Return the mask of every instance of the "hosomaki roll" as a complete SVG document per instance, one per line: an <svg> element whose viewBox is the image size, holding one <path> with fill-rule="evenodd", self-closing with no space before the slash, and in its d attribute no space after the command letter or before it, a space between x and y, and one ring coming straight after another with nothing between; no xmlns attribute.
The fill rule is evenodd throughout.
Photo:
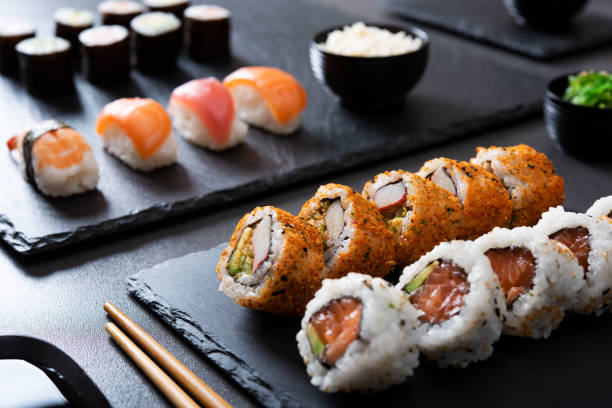
<svg viewBox="0 0 612 408"><path fill-rule="evenodd" d="M35 27L29 21L21 19L2 19L0 22L0 73L12 75L18 73L18 58L15 46L20 42L24 40L35 36Z"/></svg>
<svg viewBox="0 0 612 408"><path fill-rule="evenodd" d="M612 196L607 196L599 199L595 201L591 207L587 210L586 214L592 217L606 217L612 220Z"/></svg>
<svg viewBox="0 0 612 408"><path fill-rule="evenodd" d="M589 313L594 312L599 315L612 304L612 228L609 222L603 219L596 219L584 214L580 214L564 211L563 207L558 206L543 214L542 218L535 228L539 232L564 245L574 254L583 270L585 279L585 285L580 291L577 303L573 310L583 313Z"/></svg>
<svg viewBox="0 0 612 408"><path fill-rule="evenodd" d="M93 13L87 10L68 7L57 9L53 16L55 23L55 36L68 40L71 44L71 49L74 57L78 57L80 49L79 44L79 34L83 31L93 26L94 22L94 17Z"/></svg>
<svg viewBox="0 0 612 408"><path fill-rule="evenodd" d="M55 120L47 120L33 125L25 131L9 140L8 144L9 150L17 152L17 159L25 179L31 182L44 194L50 196L69 196L95 189L99 178L99 167L92 150L81 134L62 122Z"/></svg>
<svg viewBox="0 0 612 408"><path fill-rule="evenodd" d="M299 216L319 231L325 252L324 257L327 270L324 277L333 278L339 278L352 271L381 277L391 272L395 264L394 259L395 241L393 233L387 228L381 214L360 195L349 187L337 184L329 184L319 187L314 197L305 203L300 212Z"/></svg>
<svg viewBox="0 0 612 408"><path fill-rule="evenodd" d="M284 315L301 315L304 311L307 303L321 285L321 275L324 270L322 242L317 231L303 220L277 208L268 206L257 208L243 217L235 229L228 247L223 252L217 265L217 274L221 281L219 289L239 305L249 308Z"/></svg>
<svg viewBox="0 0 612 408"><path fill-rule="evenodd" d="M458 198L463 207L463 218L458 227L458 239L475 239L497 226L502 227L508 227L512 210L512 201L501 180L481 167L467 162L458 162L454 160L445 158L436 158L425 163L418 172L419 175L432 181Z"/></svg>
<svg viewBox="0 0 612 408"><path fill-rule="evenodd" d="M154 12L165 12L174 14L177 18L182 19L185 9L187 9L190 3L190 0L144 0L144 3L147 7L149 11Z"/></svg>
<svg viewBox="0 0 612 408"><path fill-rule="evenodd" d="M45 94L49 96L58 96L74 90L72 61L71 54L71 45L67 40L57 37L32 37L18 43L15 48L18 54L19 68L22 80L29 92L37 94Z"/></svg>
<svg viewBox="0 0 612 408"><path fill-rule="evenodd" d="M485 360L493 353L493 343L497 341L502 331L502 317L506 309L502 291L498 279L489 266L488 260L473 247L472 242L464 241L454 241L450 243L442 243L421 258L415 263L405 268L401 276L397 287L407 293L412 304L422 313L418 318L425 332L419 344L420 350L442 367L453 366L465 367L471 362Z"/></svg>
<svg viewBox="0 0 612 408"><path fill-rule="evenodd" d="M125 27L118 25L104 25L85 30L79 34L79 41L81 45L81 71L83 76L89 81L97 83L116 83L129 78L130 68L129 33Z"/></svg>
<svg viewBox="0 0 612 408"><path fill-rule="evenodd" d="M322 287L308 304L297 338L299 351L306 365L312 384L325 392L365 390L379 390L401 382L413 373L413 369L418 366L418 344L421 332L417 327L417 312L399 290L383 279L355 273L351 273L340 279L325 279Z"/></svg>
<svg viewBox="0 0 612 408"><path fill-rule="evenodd" d="M230 23L231 13L226 9L222 7L213 5L205 5L201 4L188 7L184 13L184 22L185 42L188 54L192 58L199 61L209 60L228 57L230 54Z"/></svg>
<svg viewBox="0 0 612 408"><path fill-rule="evenodd" d="M462 218L461 204L458 199L447 191L430 181L415 174L399 170L378 174L373 180L366 183L363 190L362 195L380 211L389 229L394 233L396 240L396 264L401 267L406 266L417 260L422 255L434 248L438 243L451 240L456 238L457 228Z"/></svg>
<svg viewBox="0 0 612 408"><path fill-rule="evenodd" d="M490 266L499 279L506 302L503 333L512 335L536 338L547 338L553 330L559 325L565 314L565 310L573 308L578 299L578 293L584 285L584 274L576 258L567 248L529 227L519 227L511 230L498 228L476 240L474 244L478 251L488 258Z"/></svg>
<svg viewBox="0 0 612 408"><path fill-rule="evenodd" d="M98 5L98 10L101 15L102 25L120 25L129 29L131 20L135 17L145 12L146 10L144 6L136 1L124 0L106 0Z"/></svg>
<svg viewBox="0 0 612 408"><path fill-rule="evenodd" d="M182 42L182 35L181 20L171 13L159 12L148 12L140 15L132 19L130 23L132 34L133 54L135 57L137 68L145 72L158 73L174 68L180 53Z"/></svg>
<svg viewBox="0 0 612 408"><path fill-rule="evenodd" d="M531 226L537 223L542 213L555 206L563 204L564 198L564 180L557 174L553 165L545 155L526 145L521 144L513 147L500 147L492 146L488 148L477 147L477 157L470 159L471 163L480 165L501 179L513 200L513 209L511 221L511 226Z"/></svg>

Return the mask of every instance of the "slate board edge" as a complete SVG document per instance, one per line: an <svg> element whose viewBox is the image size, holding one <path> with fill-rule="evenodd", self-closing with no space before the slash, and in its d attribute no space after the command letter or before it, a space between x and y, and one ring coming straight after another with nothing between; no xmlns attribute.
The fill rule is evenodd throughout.
<svg viewBox="0 0 612 408"><path fill-rule="evenodd" d="M82 227L73 230L40 237L30 237L20 232L5 214L0 213L0 237L16 252L25 256L38 254L81 242L160 221L172 217L225 204L263 192L271 191L330 173L347 170L365 164L434 146L450 139L456 140L468 137L473 134L499 128L532 118L541 113L542 101L538 100L480 117L447 125L443 128L423 130L420 135L406 135L378 150L355 153L328 160L280 174L264 178L228 189L168 204L157 205L129 215ZM418 136L423 141L417 146L406 143ZM432 140L423 140L427 136L433 136ZM364 161L363 156L369 156Z"/></svg>

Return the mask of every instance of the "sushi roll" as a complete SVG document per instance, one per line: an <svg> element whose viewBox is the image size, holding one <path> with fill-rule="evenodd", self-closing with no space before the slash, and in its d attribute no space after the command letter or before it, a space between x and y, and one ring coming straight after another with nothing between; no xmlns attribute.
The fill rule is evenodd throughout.
<svg viewBox="0 0 612 408"><path fill-rule="evenodd" d="M71 55L71 46L69 42L63 38L53 37L34 37L19 42L16 46L21 74L21 78L29 92L37 94L47 94L54 95L63 93L74 89L72 64Z"/></svg>
<svg viewBox="0 0 612 408"><path fill-rule="evenodd" d="M190 1L188 0L144 0L144 3L148 10L152 12L165 12L174 14L178 18L182 20L184 11L189 7Z"/></svg>
<svg viewBox="0 0 612 408"><path fill-rule="evenodd" d="M448 241L455 239L457 234L457 228L462 219L461 204L457 198L444 189L434 183L415 174L399 170L379 174L372 180L365 184L362 194L382 215L388 227L394 234L397 242L396 251L396 264L401 267L407 266L414 262L441 242Z"/></svg>
<svg viewBox="0 0 612 408"><path fill-rule="evenodd" d="M168 70L175 67L180 51L182 40L181 21L171 13L157 12L150 13L145 13L134 18L130 23L132 31L136 65L140 70L148 72L160 72Z"/></svg>
<svg viewBox="0 0 612 408"><path fill-rule="evenodd" d="M101 15L101 20L103 25L120 25L129 29L131 20L135 17L145 12L146 10L144 6L138 2L126 0L108 0L98 4L98 10Z"/></svg>
<svg viewBox="0 0 612 408"><path fill-rule="evenodd" d="M584 273L585 285L580 292L578 301L574 310L583 313L589 313L594 312L599 315L612 304L612 255L612 227L610 222L603 219L596 219L584 214L580 214L564 211L563 207L558 206L543 214L542 218L535 228L539 232L567 247L576 257Z"/></svg>
<svg viewBox="0 0 612 408"><path fill-rule="evenodd" d="M99 168L92 150L81 134L62 122L55 120L47 120L33 125L20 134L10 139L8 143L9 151L14 152L23 174L24 178L36 186L44 194L52 197L73 195L95 189L99 178Z"/></svg>
<svg viewBox="0 0 612 408"><path fill-rule="evenodd" d="M17 53L15 46L21 41L35 36L35 27L26 20L18 19L10 19L6 20L0 21L0 73L10 75L16 74L18 71L18 62Z"/></svg>
<svg viewBox="0 0 612 408"><path fill-rule="evenodd" d="M486 171L482 167L466 162L458 162L454 160L445 158L436 158L425 163L419 171L419 175L432 181L458 198L462 205L463 213L463 218L458 228L458 239L475 239L496 227L508 227L512 210L512 201L501 181L494 175Z"/></svg>
<svg viewBox="0 0 612 408"><path fill-rule="evenodd" d="M228 246L222 253L216 269L220 283L219 289L236 303L244 307L276 314L297 316L303 314L307 303L321 285L321 275L324 269L322 244L318 232L304 221L280 209L268 206L257 208L243 217L235 229Z"/></svg>
<svg viewBox="0 0 612 408"><path fill-rule="evenodd" d="M308 305L297 336L298 347L313 385L325 392L376 391L404 381L418 365L419 352L417 347L421 334L417 327L418 313L401 291L382 279L350 272L346 277L339 279L325 279L322 287Z"/></svg>
<svg viewBox="0 0 612 408"><path fill-rule="evenodd" d="M307 100L306 92L297 80L290 74L277 68L265 67L244 67L228 75L223 81L233 95L240 117L248 123L267 130L272 133L283 135L293 133L300 125L302 111L306 108Z"/></svg>
<svg viewBox="0 0 612 408"><path fill-rule="evenodd" d="M134 169L146 172L174 163L177 159L177 144L172 132L171 120L162 106L154 100L147 98L122 98L107 104L103 109L97 119L96 126L96 132L102 137L105 149L110 153Z"/></svg>
<svg viewBox="0 0 612 408"><path fill-rule="evenodd" d="M526 145L521 144L513 147L500 147L492 146L488 148L478 147L476 157L471 159L471 163L481 166L502 180L513 201L513 210L511 218L511 226L534 226L539 220L542 213L555 206L564 204L564 179L557 174L553 165L545 155Z"/></svg>
<svg viewBox="0 0 612 408"><path fill-rule="evenodd" d="M96 83L113 83L128 79L130 70L129 32L125 27L118 25L107 26L103 25L85 30L79 36L79 41L81 45L81 71L83 75L88 81Z"/></svg>
<svg viewBox="0 0 612 408"><path fill-rule="evenodd" d="M79 34L83 31L93 26L94 22L94 14L87 10L72 8L60 8L54 13L55 29L55 36L68 40L71 44L72 53L76 57L78 57L79 51Z"/></svg>
<svg viewBox="0 0 612 408"><path fill-rule="evenodd" d="M503 333L511 335L536 338L547 338L553 330L559 325L565 314L565 310L573 308L578 300L578 294L584 285L583 271L570 250L529 227L519 227L511 230L498 228L476 240L474 244L478 251L487 257L493 272L497 275L503 291L506 304Z"/></svg>
<svg viewBox="0 0 612 408"><path fill-rule="evenodd" d="M195 5L186 9L184 13L185 37L185 43L188 54L193 60L203 61L228 57L230 54L230 19L231 15L228 10L219 6L209 5Z"/></svg>
<svg viewBox="0 0 612 408"><path fill-rule="evenodd" d="M306 202L300 211L299 216L319 231L325 252L324 258L327 270L324 276L328 278L340 278L350 272L355 272L367 274L378 277L382 277L392 271L395 264L394 260L395 240L393 233L387 229L381 214L360 195L349 187L337 184L329 184L320 187L313 198Z"/></svg>
<svg viewBox="0 0 612 408"><path fill-rule="evenodd" d="M226 87L216 79L211 77L190 81L176 88L171 95L168 110L172 118L173 125L179 134L191 143L213 150L223 150L234 146L243 141L248 131L248 125L241 121L236 111L232 97Z"/></svg>
<svg viewBox="0 0 612 408"><path fill-rule="evenodd" d="M606 196L608 197L603 197L595 201L591 207L587 210L586 214L592 217L606 217L612 220L612 196Z"/></svg>
<svg viewBox="0 0 612 408"><path fill-rule="evenodd" d="M502 317L505 312L505 303L498 279L493 272L487 259L472 246L472 242L464 241L454 241L449 243L442 243L403 271L397 287L407 293L412 304L421 312L419 320L424 332L419 344L420 350L442 367L453 366L465 367L470 363L487 359L493 353L493 345L499 338L503 329Z"/></svg>

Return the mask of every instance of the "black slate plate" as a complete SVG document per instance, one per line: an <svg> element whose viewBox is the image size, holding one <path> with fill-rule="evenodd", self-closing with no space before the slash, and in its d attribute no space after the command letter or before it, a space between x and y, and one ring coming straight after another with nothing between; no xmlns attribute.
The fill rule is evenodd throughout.
<svg viewBox="0 0 612 408"><path fill-rule="evenodd" d="M612 9L607 0L591 0L585 9L575 20L569 31L558 33L548 33L514 24L503 4L502 0L464 0L458 1L436 0L389 0L384 7L391 12L412 20L461 35L485 43L506 49L535 59L548 60L602 46L612 44Z"/></svg>
<svg viewBox="0 0 612 408"><path fill-rule="evenodd" d="M308 61L308 46L312 36L325 27L357 20L337 11L297 1L273 0L248 1L220 0L219 4L233 12L233 59L226 63L199 65L183 57L176 71L155 77L133 71L131 82L109 88L96 87L75 76L77 92L46 100L30 97L16 81L0 76L0 118L3 140L31 121L55 117L65 120L83 133L93 147L102 169L98 190L74 198L54 199L45 198L24 182L4 146L0 146L0 234L19 253L32 254L193 211L222 205L246 196L367 162L464 136L476 131L504 124L539 112L545 81L529 74L514 71L439 40L432 40L430 60L426 75L400 110L371 114L357 114L343 109L332 96L323 89L310 72ZM173 87L193 78L212 75L222 77L242 65L274 65L294 73L309 92L309 103L300 132L288 137L279 137L251 128L247 143L224 153L211 153L179 140L179 164L148 174L134 172L103 151L100 140L94 133L94 123L101 108L110 101L123 96L149 96L165 104ZM0 3L0 15L25 15L27 10L40 26L39 33L50 33L50 17L54 9L65 4L58 0L36 3L32 0ZM80 2L80 7L94 8L96 0Z"/></svg>
<svg viewBox="0 0 612 408"><path fill-rule="evenodd" d="M236 305L218 290L215 268L219 255L227 243L208 250L173 259L137 274L127 280L128 290L201 352L224 370L242 387L264 405L275 407L399 406L418 407L515 407L546 406L564 407L589 406L608 406L612 400L608 374L612 361L610 346L612 339L612 315L608 314L598 318L590 316L569 316L547 340L520 339L505 336L496 344L493 356L486 361L463 369L442 369L422 359L413 377L404 383L382 392L371 394L324 394L309 384L309 379L296 347L295 335L299 328L299 320L284 319L249 310Z"/></svg>

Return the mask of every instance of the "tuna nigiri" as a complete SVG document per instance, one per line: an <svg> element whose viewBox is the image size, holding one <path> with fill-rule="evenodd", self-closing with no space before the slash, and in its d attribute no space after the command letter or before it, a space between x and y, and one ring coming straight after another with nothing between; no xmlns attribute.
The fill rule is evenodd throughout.
<svg viewBox="0 0 612 408"><path fill-rule="evenodd" d="M210 77L190 81L176 88L171 95L168 108L174 127L182 137L194 144L213 150L223 150L234 146L244 140L249 127L237 115L232 96L226 87L217 79Z"/></svg>
<svg viewBox="0 0 612 408"><path fill-rule="evenodd" d="M132 168L147 172L157 168L169 165L175 162L177 158L177 144L172 132L170 117L163 107L154 100L147 98L122 98L108 104L103 108L96 122L96 131L103 139L105 148L112 154Z"/></svg>
<svg viewBox="0 0 612 408"><path fill-rule="evenodd" d="M299 126L302 112L307 106L307 94L298 81L290 74L277 68L265 67L245 67L233 72L224 79L224 83L233 95L240 117L248 123L265 129L273 133L282 134L288 134L294 132Z"/></svg>

